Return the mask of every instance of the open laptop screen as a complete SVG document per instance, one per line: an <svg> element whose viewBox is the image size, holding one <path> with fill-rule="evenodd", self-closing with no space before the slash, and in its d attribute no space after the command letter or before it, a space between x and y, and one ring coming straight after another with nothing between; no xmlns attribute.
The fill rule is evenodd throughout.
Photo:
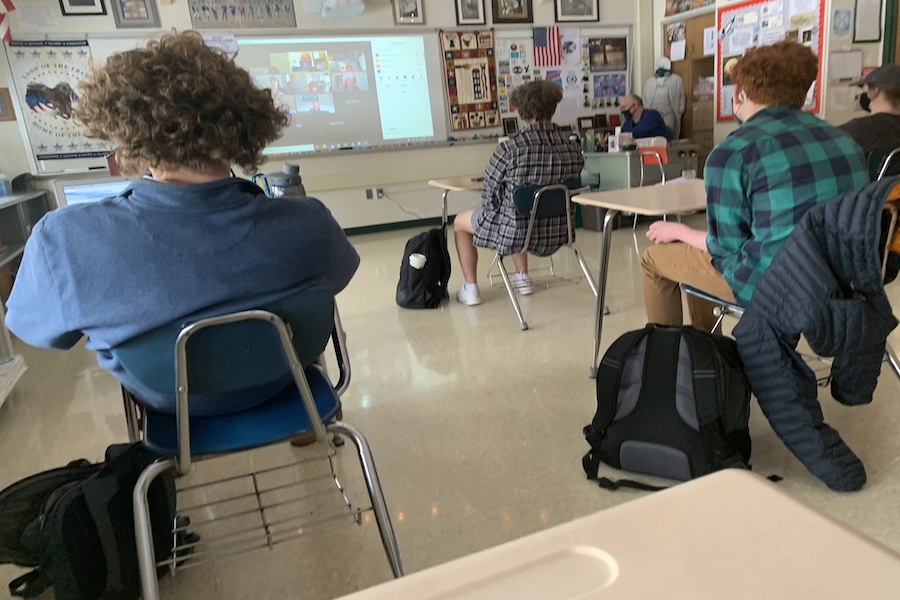
<svg viewBox="0 0 900 600"><path fill-rule="evenodd" d="M99 181L84 181L72 180L60 182L56 185L59 206L102 201L107 198L117 196L131 184L130 180L116 178Z"/></svg>

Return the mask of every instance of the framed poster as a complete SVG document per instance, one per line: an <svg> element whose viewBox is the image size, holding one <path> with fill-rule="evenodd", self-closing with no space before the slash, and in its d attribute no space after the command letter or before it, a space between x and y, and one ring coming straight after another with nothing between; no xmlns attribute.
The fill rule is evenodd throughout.
<svg viewBox="0 0 900 600"><path fill-rule="evenodd" d="M153 0L110 0L112 10L117 28L156 28L160 25L157 11Z"/></svg>
<svg viewBox="0 0 900 600"><path fill-rule="evenodd" d="M532 0L492 0L492 15L494 24L510 24L533 23L533 15Z"/></svg>
<svg viewBox="0 0 900 600"><path fill-rule="evenodd" d="M392 0L394 20L395 24L415 25L424 24L425 22L423 10L423 0Z"/></svg>
<svg viewBox="0 0 900 600"><path fill-rule="evenodd" d="M599 21L599 0L554 0L555 10L555 18L556 22L584 22Z"/></svg>
<svg viewBox="0 0 900 600"><path fill-rule="evenodd" d="M61 11L63 16L96 15L106 15L107 13L104 0L59 0Z"/></svg>
<svg viewBox="0 0 900 600"><path fill-rule="evenodd" d="M484 0L455 0L456 6L456 14L457 24L461 26L468 25L482 25L486 24L485 10L484 5Z"/></svg>

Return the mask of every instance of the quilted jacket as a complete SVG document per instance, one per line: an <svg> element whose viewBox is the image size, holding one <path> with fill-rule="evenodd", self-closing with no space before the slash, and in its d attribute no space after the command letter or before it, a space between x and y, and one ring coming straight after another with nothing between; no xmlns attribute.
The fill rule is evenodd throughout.
<svg viewBox="0 0 900 600"><path fill-rule="evenodd" d="M882 207L898 180L887 179L812 207L785 243L761 279L744 314L734 331L749 383L773 429L801 462L832 489L843 491L858 490L866 481L864 466L835 430L826 424L818 401L815 376L796 351L800 335L804 335L813 351L822 356L833 357L831 395L846 406L871 402L884 354L886 337L898 324L884 290L879 246Z"/></svg>

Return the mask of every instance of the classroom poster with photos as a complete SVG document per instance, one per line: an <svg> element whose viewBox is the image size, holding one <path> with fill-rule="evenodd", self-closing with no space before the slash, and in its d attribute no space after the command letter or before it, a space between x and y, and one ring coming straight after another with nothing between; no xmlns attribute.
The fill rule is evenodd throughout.
<svg viewBox="0 0 900 600"><path fill-rule="evenodd" d="M782 40L796 41L810 48L819 58L819 68L816 81L810 87L803 109L818 114L821 104L822 62L825 0L750 0L729 6L718 13L718 24L719 76L717 80L717 122L733 121L732 106L735 86L730 77L731 70L748 49L773 44Z"/></svg>
<svg viewBox="0 0 900 600"><path fill-rule="evenodd" d="M273 28L296 28L296 20L293 0L187 0L193 29L250 29Z"/></svg>
<svg viewBox="0 0 900 600"><path fill-rule="evenodd" d="M442 31L440 35L445 67L446 90L450 115L451 131L459 131L497 127L501 124L500 120L493 30L473 31Z"/></svg>
<svg viewBox="0 0 900 600"><path fill-rule="evenodd" d="M497 42L498 87L501 113L505 116L515 114L515 110L509 103L509 96L515 88L530 81L545 80L555 83L563 89L563 97L556 114L576 116L591 106L591 102L587 66L587 39L582 39L580 30L576 27L560 27L560 61L557 65L534 66L533 38L501 38Z"/></svg>
<svg viewBox="0 0 900 600"><path fill-rule="evenodd" d="M626 37L603 37L599 38L590 38L588 42L591 83L591 106L595 109L613 108L619 105L619 99L628 93L628 45Z"/></svg>

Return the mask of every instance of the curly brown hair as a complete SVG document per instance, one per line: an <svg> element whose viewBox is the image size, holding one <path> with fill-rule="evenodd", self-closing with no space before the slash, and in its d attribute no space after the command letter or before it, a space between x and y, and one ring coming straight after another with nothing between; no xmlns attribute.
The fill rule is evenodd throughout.
<svg viewBox="0 0 900 600"><path fill-rule="evenodd" d="M818 59L808 47L793 41L782 41L771 45L752 48L738 61L731 71L731 78L734 83L743 88L749 98L756 103L768 105L788 105L799 109L803 106L809 88L816 79L818 71Z"/></svg>
<svg viewBox="0 0 900 600"><path fill-rule="evenodd" d="M290 119L274 105L270 90L257 88L247 71L239 67L220 50L208 47L199 32L188 31L167 35L149 42L145 48L113 54L80 83L74 117L83 124L85 136L105 140L117 145L116 157L124 173L143 173L149 168L181 168L202 171L211 167L238 165L249 173L268 160L261 153L267 144L277 139Z"/></svg>
<svg viewBox="0 0 900 600"><path fill-rule="evenodd" d="M523 120L551 121L556 109L563 96L562 90L559 85L543 80L528 82L516 88L510 95L509 102L519 113Z"/></svg>

